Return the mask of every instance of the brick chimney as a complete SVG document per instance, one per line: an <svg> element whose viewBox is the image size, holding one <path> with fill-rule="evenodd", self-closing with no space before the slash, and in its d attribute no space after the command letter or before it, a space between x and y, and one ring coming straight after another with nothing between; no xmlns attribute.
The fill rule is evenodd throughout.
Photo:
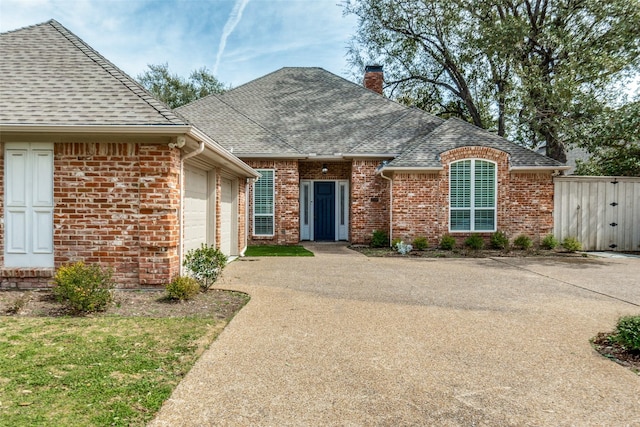
<svg viewBox="0 0 640 427"><path fill-rule="evenodd" d="M370 65L365 67L364 82L363 80L364 87L383 95L383 67L379 65Z"/></svg>

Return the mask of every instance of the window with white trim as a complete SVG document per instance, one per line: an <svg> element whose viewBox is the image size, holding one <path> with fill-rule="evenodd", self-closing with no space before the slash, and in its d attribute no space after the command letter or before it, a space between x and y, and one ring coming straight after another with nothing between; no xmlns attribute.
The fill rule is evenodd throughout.
<svg viewBox="0 0 640 427"><path fill-rule="evenodd" d="M253 235L274 235L274 179L275 171L272 169L257 169L261 176L254 184L253 189Z"/></svg>
<svg viewBox="0 0 640 427"><path fill-rule="evenodd" d="M496 164L490 161L475 159L467 159L454 162L450 165L450 189L449 193L450 207L450 221L449 225L450 231L463 231L492 232L496 230L496 195L497 191Z"/></svg>

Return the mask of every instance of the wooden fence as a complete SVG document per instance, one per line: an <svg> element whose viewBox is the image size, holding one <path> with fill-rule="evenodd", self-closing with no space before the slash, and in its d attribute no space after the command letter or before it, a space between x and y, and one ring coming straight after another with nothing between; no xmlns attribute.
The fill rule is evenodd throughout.
<svg viewBox="0 0 640 427"><path fill-rule="evenodd" d="M584 250L597 251L640 251L640 177L609 177L563 176L554 178L554 235L560 240L570 236L576 237L582 244Z"/></svg>

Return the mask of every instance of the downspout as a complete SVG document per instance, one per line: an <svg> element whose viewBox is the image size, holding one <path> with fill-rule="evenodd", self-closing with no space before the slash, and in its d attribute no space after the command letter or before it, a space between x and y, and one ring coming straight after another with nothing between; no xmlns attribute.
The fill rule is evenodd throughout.
<svg viewBox="0 0 640 427"><path fill-rule="evenodd" d="M389 227L390 235L389 239L390 245L390 247L393 241L393 182L392 178L385 176L383 170L380 170L380 176L384 179L389 181L390 183L390 198L389 211L390 222Z"/></svg>
<svg viewBox="0 0 640 427"><path fill-rule="evenodd" d="M179 186L180 190L179 217L179 242L178 253L180 265L180 271L182 274L182 267L183 259L182 255L183 249L183 216L184 194L184 181L183 177L184 173L184 161L188 159L196 156L200 154L204 151L205 145L205 141L200 141L198 149L185 155L181 157L180 164Z"/></svg>

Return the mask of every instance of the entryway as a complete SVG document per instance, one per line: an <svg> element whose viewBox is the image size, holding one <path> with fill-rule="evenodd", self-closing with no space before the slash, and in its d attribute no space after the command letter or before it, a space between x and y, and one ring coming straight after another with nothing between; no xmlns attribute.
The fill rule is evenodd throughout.
<svg viewBox="0 0 640 427"><path fill-rule="evenodd" d="M300 232L301 240L316 241L336 241L348 239L348 180L301 180L300 185Z"/></svg>

